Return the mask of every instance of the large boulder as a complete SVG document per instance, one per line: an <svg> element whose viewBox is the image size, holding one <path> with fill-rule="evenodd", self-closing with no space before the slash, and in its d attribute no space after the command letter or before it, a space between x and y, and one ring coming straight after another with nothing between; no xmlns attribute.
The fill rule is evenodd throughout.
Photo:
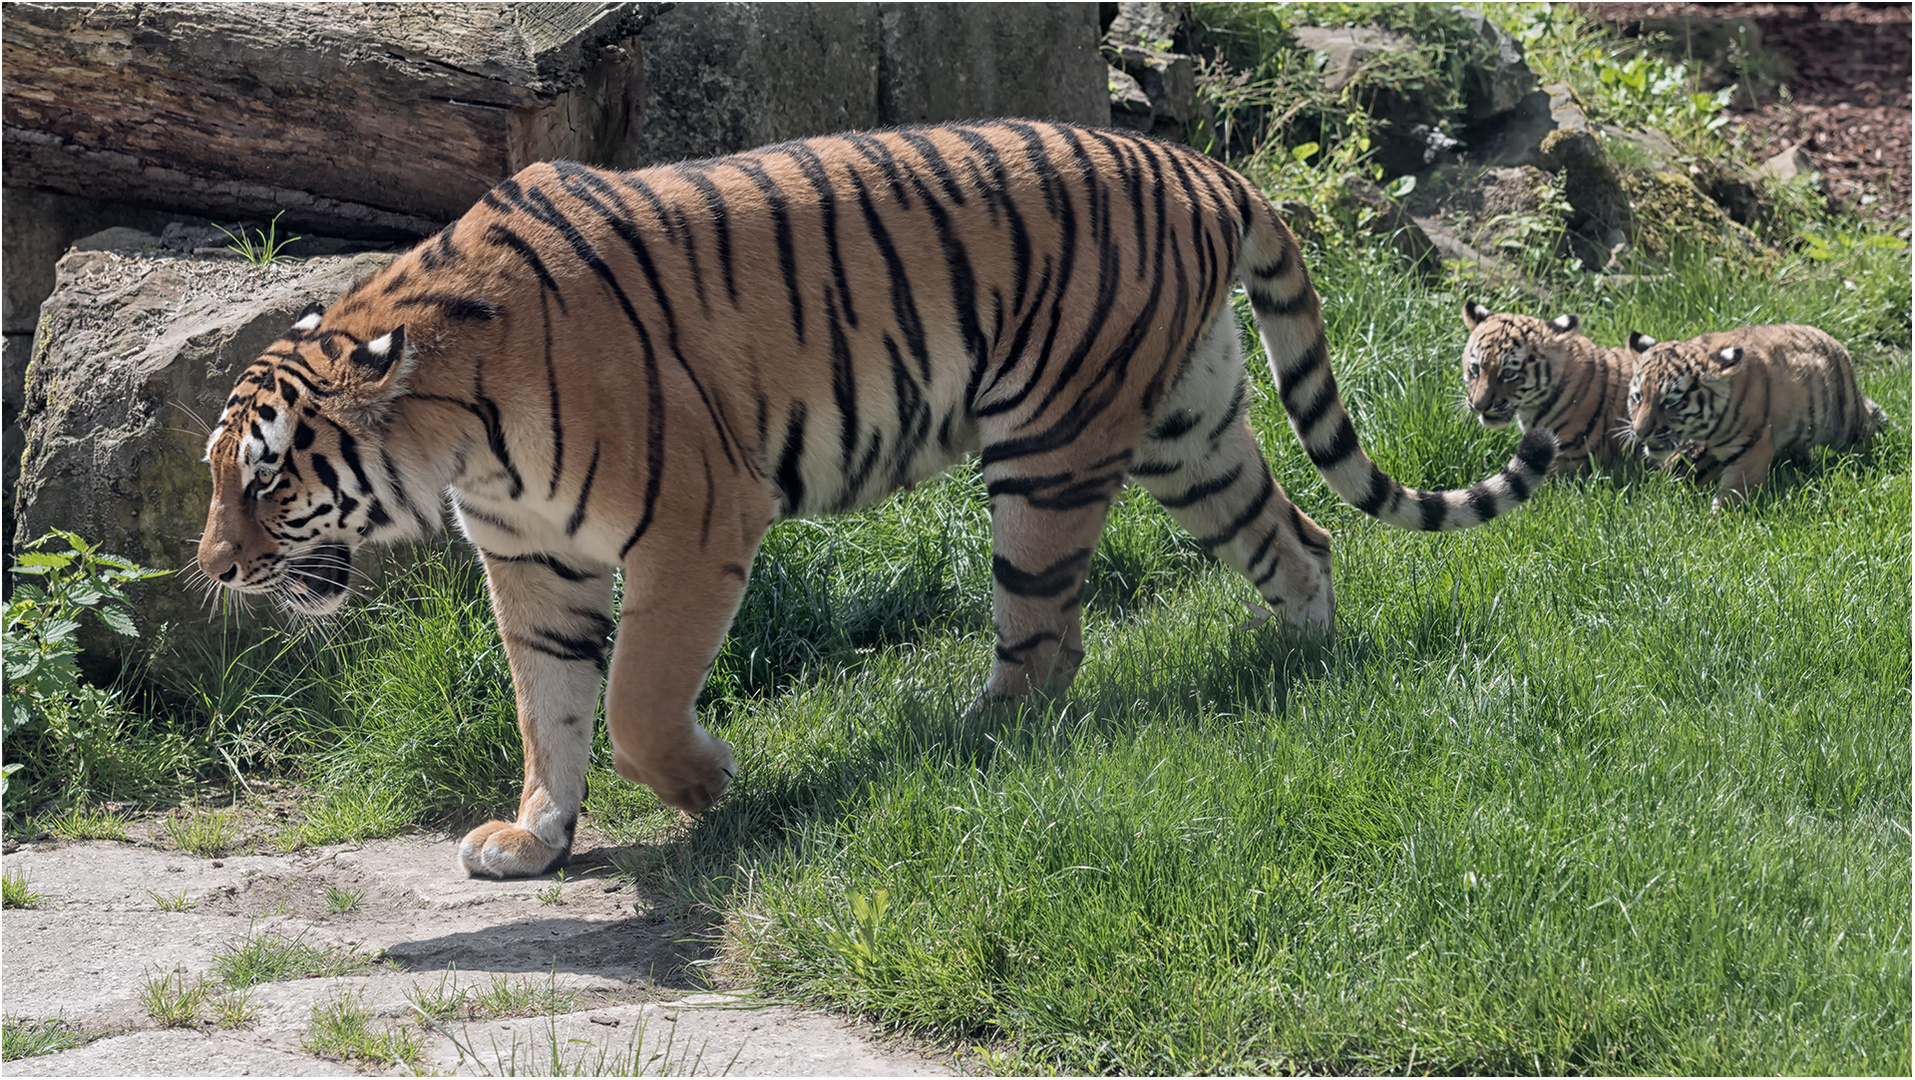
<svg viewBox="0 0 1915 1080"><path fill-rule="evenodd" d="M241 372L315 300L330 302L393 256L373 253L253 266L236 260L164 254L156 236L118 228L98 241L84 241L58 262L56 289L43 305L24 393L24 450L10 522L16 546L54 528L68 529L145 565L182 572L134 588L137 622L151 641L164 623L176 655L192 657L194 643L212 640L219 628L192 566L212 486L202 458L206 435Z"/></svg>

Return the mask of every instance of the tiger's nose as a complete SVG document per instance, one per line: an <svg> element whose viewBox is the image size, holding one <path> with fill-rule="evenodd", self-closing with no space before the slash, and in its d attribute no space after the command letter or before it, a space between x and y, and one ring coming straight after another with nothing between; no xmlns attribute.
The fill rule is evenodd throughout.
<svg viewBox="0 0 1915 1080"><path fill-rule="evenodd" d="M236 544L228 540L213 541L209 539L201 542L198 551L198 561L201 569L208 577L221 582L230 582L237 576L239 548Z"/></svg>

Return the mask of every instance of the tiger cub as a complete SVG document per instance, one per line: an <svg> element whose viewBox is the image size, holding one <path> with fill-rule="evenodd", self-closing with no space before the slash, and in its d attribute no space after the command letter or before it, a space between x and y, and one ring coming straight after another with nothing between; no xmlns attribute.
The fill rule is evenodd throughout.
<svg viewBox="0 0 1915 1080"><path fill-rule="evenodd" d="M1525 432L1542 430L1554 433L1561 449L1550 475L1572 474L1595 464L1608 468L1629 460L1634 448L1629 444L1624 403L1635 356L1626 349L1601 347L1579 332L1579 316L1565 313L1552 321L1513 313L1493 313L1481 303L1464 301L1461 314L1470 333L1463 355L1463 381L1468 405L1486 427L1503 427L1514 419Z"/></svg>
<svg viewBox="0 0 1915 1080"><path fill-rule="evenodd" d="M1139 484L1294 626L1327 633L1333 622L1330 539L1279 487L1245 418L1250 395L1230 292L1245 287L1289 423L1336 494L1385 523L1417 531L1473 527L1518 505L1544 479L1555 440L1534 432L1503 471L1465 491L1406 490L1365 455L1335 386L1319 301L1291 232L1252 183L1197 151L1129 133L1009 119L810 138L732 156L615 173L564 161L532 166L494 188L464 216L328 306L313 305L243 374L207 445L214 490L197 563L210 580L320 614L342 602L353 546L414 536L437 527L442 497L480 556L515 687L527 771L517 817L471 830L458 856L467 873L497 877L539 875L567 857L582 800L600 684L616 770L688 812L710 807L735 773L731 750L697 723L694 704L741 600L759 543L774 520L864 507L977 453L991 512L996 660L982 694L1002 698L1068 686L1081 660L1084 582L1109 505L1125 483ZM624 570L623 609L612 613L614 568Z"/></svg>
<svg viewBox="0 0 1915 1080"><path fill-rule="evenodd" d="M1865 442L1886 418L1880 406L1860 394L1851 359L1843 346L1818 328L1795 324L1744 327L1679 342L1661 342L1640 333L1631 333L1628 347L1637 354L1628 391L1629 435L1651 460L1666 461L1688 440L1699 445L1694 465L1700 482L1719 477L1714 509L1740 504L1763 482L1776 455L1813 446L1847 447Z"/></svg>

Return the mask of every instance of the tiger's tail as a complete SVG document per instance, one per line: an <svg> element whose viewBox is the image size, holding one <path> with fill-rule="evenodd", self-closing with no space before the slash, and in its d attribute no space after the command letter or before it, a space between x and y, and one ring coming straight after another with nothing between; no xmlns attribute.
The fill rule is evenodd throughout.
<svg viewBox="0 0 1915 1080"><path fill-rule="evenodd" d="M1406 488L1381 470L1363 450L1337 390L1330 364L1319 300L1292 234L1266 200L1252 190L1247 199L1249 211L1238 275L1248 294L1269 364L1290 423L1305 451L1330 487L1346 502L1385 523L1409 531L1443 531L1475 527L1519 506L1541 485L1559 450L1555 436L1544 429L1528 432L1513 458L1501 471L1464 490L1421 490Z"/></svg>

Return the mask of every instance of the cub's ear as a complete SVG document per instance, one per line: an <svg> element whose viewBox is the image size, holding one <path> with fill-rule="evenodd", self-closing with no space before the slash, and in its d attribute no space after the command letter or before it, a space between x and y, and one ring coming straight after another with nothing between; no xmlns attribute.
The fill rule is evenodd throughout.
<svg viewBox="0 0 1915 1080"><path fill-rule="evenodd" d="M1467 328L1473 330L1483 321L1490 317L1493 313L1485 305L1467 300L1462 303L1462 314Z"/></svg>
<svg viewBox="0 0 1915 1080"><path fill-rule="evenodd" d="M1580 325L1580 317L1574 314L1566 313L1551 321L1547 324L1558 334L1566 334L1577 330Z"/></svg>
<svg viewBox="0 0 1915 1080"><path fill-rule="evenodd" d="M1630 331L1627 341L1629 349L1638 354L1646 352L1659 343L1656 339L1636 331Z"/></svg>
<svg viewBox="0 0 1915 1080"><path fill-rule="evenodd" d="M291 331L295 333L308 333L318 328L323 318L324 306L318 303L311 303L303 310L291 327Z"/></svg>
<svg viewBox="0 0 1915 1080"><path fill-rule="evenodd" d="M1710 355L1710 367L1706 374L1711 377L1721 377L1732 373L1744 360L1744 351L1742 347L1732 346L1720 350Z"/></svg>

